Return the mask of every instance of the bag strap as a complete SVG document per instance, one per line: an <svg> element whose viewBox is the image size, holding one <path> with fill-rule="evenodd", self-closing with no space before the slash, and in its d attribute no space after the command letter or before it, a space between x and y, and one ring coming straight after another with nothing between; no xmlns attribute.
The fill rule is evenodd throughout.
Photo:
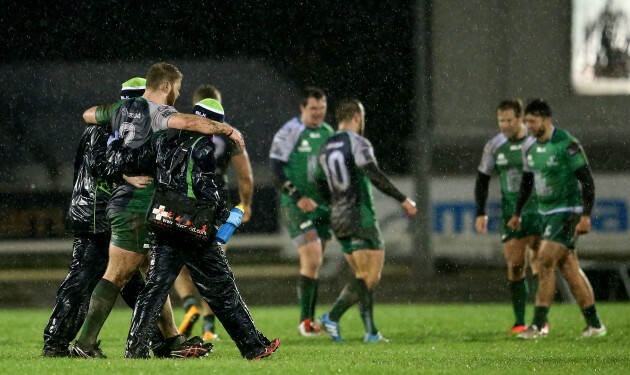
<svg viewBox="0 0 630 375"><path fill-rule="evenodd" d="M196 197L193 190L192 181L192 168L193 166L192 155L194 148L198 141L202 139L204 137L198 137L192 145L190 151L187 170L186 175L187 184L188 188L187 195L190 198L195 198L196 200Z"/></svg>

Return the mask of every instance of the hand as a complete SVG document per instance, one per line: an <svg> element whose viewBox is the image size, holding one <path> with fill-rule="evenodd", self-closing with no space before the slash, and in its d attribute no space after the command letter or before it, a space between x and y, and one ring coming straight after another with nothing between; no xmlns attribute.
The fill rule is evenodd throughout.
<svg viewBox="0 0 630 375"><path fill-rule="evenodd" d="M475 228L478 233L487 233L487 229L488 217L487 215L480 215L482 216L477 216L475 222Z"/></svg>
<svg viewBox="0 0 630 375"><path fill-rule="evenodd" d="M583 215L580 218L580 219L575 228L575 235L577 236L589 233L591 229L591 219L589 216Z"/></svg>
<svg viewBox="0 0 630 375"><path fill-rule="evenodd" d="M507 224L508 227L514 230L519 230L521 226L521 219L519 216L513 215L510 219Z"/></svg>
<svg viewBox="0 0 630 375"><path fill-rule="evenodd" d="M230 213L228 218L225 222L234 225L235 227L239 227L241 225L242 221L243 214L239 211L237 210L230 210Z"/></svg>
<svg viewBox="0 0 630 375"><path fill-rule="evenodd" d="M245 223L249 221L251 217L252 213L252 210L251 205L244 205L241 203L244 209L243 217L242 218L242 222Z"/></svg>
<svg viewBox="0 0 630 375"><path fill-rule="evenodd" d="M227 124L224 125L227 125L231 130L226 134L229 138L229 139L236 143L241 151L245 150L245 145L244 140L242 135L239 131Z"/></svg>
<svg viewBox="0 0 630 375"><path fill-rule="evenodd" d="M410 198L406 198L401 204L402 207L405 212L406 217L412 217L416 215L417 213L416 203L412 200Z"/></svg>
<svg viewBox="0 0 630 375"><path fill-rule="evenodd" d="M147 187L151 184L153 183L154 179L152 176L128 176L123 174L123 178L126 182L135 187L141 189L143 189Z"/></svg>
<svg viewBox="0 0 630 375"><path fill-rule="evenodd" d="M116 130L114 134L115 135L110 135L107 141L107 145L109 146L112 142L119 139L119 132Z"/></svg>
<svg viewBox="0 0 630 375"><path fill-rule="evenodd" d="M316 202L310 198L306 197L303 197L298 200L297 205L297 206L301 211L306 213L314 211L317 207L318 206Z"/></svg>

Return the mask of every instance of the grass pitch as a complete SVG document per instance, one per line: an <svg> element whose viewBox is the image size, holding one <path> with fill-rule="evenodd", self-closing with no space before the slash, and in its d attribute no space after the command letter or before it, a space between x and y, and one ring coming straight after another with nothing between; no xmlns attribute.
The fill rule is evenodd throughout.
<svg viewBox="0 0 630 375"><path fill-rule="evenodd" d="M241 358L234 344L222 329L217 330L221 340L216 342L214 351L208 358L189 360L124 360L123 355L131 310L115 309L101 332L102 348L109 358L105 360L87 360L71 358L53 359L40 357L43 329L49 316L50 310L0 310L0 374L149 374L192 373L246 374L250 373L287 374L348 374L495 373L499 374L536 373L630 373L630 304L598 304L598 311L608 329L608 337L581 340L580 333L585 324L577 306L557 304L552 305L550 316L550 337L534 341L519 340L505 333L511 325L511 308L508 304L416 305L377 305L375 310L376 320L382 333L392 341L388 343L367 344L362 342L363 329L356 308L348 311L341 321L342 336L347 340L342 344L333 343L328 337L304 338L297 335L298 306L255 307L251 310L258 326L268 337L279 337L282 343L280 348L271 358L252 363ZM198 322L194 334L200 334L201 326ZM176 313L178 319L184 314L179 308ZM528 305L528 321L532 310ZM324 307L319 307L318 313L324 312Z"/></svg>

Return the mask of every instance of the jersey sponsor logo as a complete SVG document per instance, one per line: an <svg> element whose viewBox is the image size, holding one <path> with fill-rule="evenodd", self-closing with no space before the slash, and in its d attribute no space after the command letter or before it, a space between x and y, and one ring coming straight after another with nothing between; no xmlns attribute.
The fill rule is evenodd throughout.
<svg viewBox="0 0 630 375"><path fill-rule="evenodd" d="M308 221L303 222L299 225L300 229L304 230L305 229L311 226L313 226L313 222L310 220L306 220Z"/></svg>
<svg viewBox="0 0 630 375"><path fill-rule="evenodd" d="M127 118L132 119L139 119L143 116L142 115L141 113L133 112L128 112L127 117Z"/></svg>
<svg viewBox="0 0 630 375"><path fill-rule="evenodd" d="M309 136L311 138L321 138L321 135L318 133L310 133Z"/></svg>
<svg viewBox="0 0 630 375"><path fill-rule="evenodd" d="M510 151L514 151L521 150L521 145L510 145Z"/></svg>
<svg viewBox="0 0 630 375"><path fill-rule="evenodd" d="M331 142L326 145L326 149L328 150L333 149L340 148L344 146L344 143L342 142Z"/></svg>
<svg viewBox="0 0 630 375"><path fill-rule="evenodd" d="M541 153L546 152L546 147L543 147L539 146L537 147L536 148L536 152Z"/></svg>
<svg viewBox="0 0 630 375"><path fill-rule="evenodd" d="M496 164L499 165L506 165L508 164L508 160L503 153L499 153L497 156L497 159Z"/></svg>
<svg viewBox="0 0 630 375"><path fill-rule="evenodd" d="M169 117L175 113L177 113L177 112L170 109L165 109L161 111L160 115L165 118Z"/></svg>
<svg viewBox="0 0 630 375"><path fill-rule="evenodd" d="M301 143L299 147L296 149L300 152L308 153L312 152L312 148L309 143L308 140L304 139Z"/></svg>

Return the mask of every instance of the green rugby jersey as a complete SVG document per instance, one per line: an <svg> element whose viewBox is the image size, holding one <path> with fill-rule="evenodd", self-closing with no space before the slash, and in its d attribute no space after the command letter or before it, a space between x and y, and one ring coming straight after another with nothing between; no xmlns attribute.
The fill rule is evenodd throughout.
<svg viewBox="0 0 630 375"><path fill-rule="evenodd" d="M523 167L522 148L527 136L517 140L510 140L502 133L500 133L487 142L484 148L478 171L489 176L496 172L499 176L501 189L501 205L503 213L512 214L515 209L522 179ZM523 214L535 213L537 209L536 196L532 194L523 209Z"/></svg>
<svg viewBox="0 0 630 375"><path fill-rule="evenodd" d="M549 214L559 212L571 212L582 213L582 207L580 187L574 171L589 164L583 149L578 140L565 130L553 127L551 138L543 143L539 142L534 138L529 138L523 148L524 170L534 174L535 189L538 200L538 211L542 214Z"/></svg>
<svg viewBox="0 0 630 375"><path fill-rule="evenodd" d="M317 156L321 146L327 140L335 133L330 125L324 122L316 128L311 128L307 127L296 117L285 123L275 135L272 144L269 157L273 159L281 160L287 164L284 170L287 177L302 195L312 198L319 204L326 204L321 197L315 182L315 173L317 166ZM282 206L294 204L290 197L283 191L281 201Z"/></svg>
<svg viewBox="0 0 630 375"><path fill-rule="evenodd" d="M174 107L149 101L142 97L138 97L119 101L109 105L99 106L96 111L96 120L99 125L111 125L111 133L118 132L123 142L123 149L129 149L134 150L139 149L147 145L154 133L158 131L167 129L170 116L178 112ZM108 206L108 212L145 212L148 208L154 189L153 184L144 189L138 189L127 183L116 185L113 191ZM135 170L135 173L145 175L155 175L155 168L151 170Z"/></svg>
<svg viewBox="0 0 630 375"><path fill-rule="evenodd" d="M330 138L322 147L319 154L319 165L326 178L331 195L331 224L336 236L340 238L347 237L355 233L357 229L375 226L377 221L374 206L372 189L370 181L361 168L371 163L377 164L372 145L367 139L351 131L341 131Z"/></svg>

